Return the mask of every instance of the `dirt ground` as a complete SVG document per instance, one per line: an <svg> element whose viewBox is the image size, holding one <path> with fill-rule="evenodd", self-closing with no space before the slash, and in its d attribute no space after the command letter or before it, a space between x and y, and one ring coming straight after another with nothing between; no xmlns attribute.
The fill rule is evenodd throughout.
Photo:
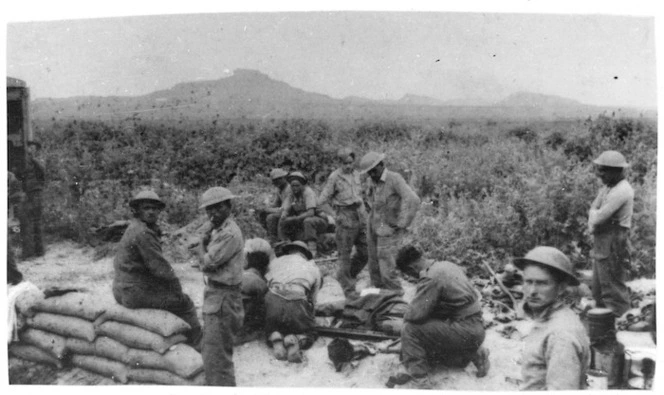
<svg viewBox="0 0 664 395"><path fill-rule="evenodd" d="M340 372L336 372L327 355L327 345L332 339L321 336L305 355L305 361L298 365L274 359L262 338L235 347L236 378L239 387L282 387L369 388L385 388L384 384L390 375L397 371L399 363L397 354L378 354L361 359L355 366L347 366ZM91 248L81 248L71 243L49 244L46 256L19 263L19 268L27 279L42 289L52 286L85 288L102 302L112 302L111 286L112 278L112 255L95 261L95 251ZM518 339L507 339L499 333L497 327L492 327L487 330L486 346L490 349L491 368L487 377L475 378L475 367L471 364L464 369L437 368L432 378L435 385L442 389L474 391L479 390L510 391L519 389L516 381L520 376L519 358L521 345ZM116 385L112 380L77 368L66 368L61 370L9 357L9 383L14 384L99 385ZM202 304L203 282L201 273L191 265L192 261L174 263L175 270L182 281L184 290L190 295L199 309ZM414 285L404 282L406 301L413 297ZM366 270L360 276L360 287L367 282Z"/></svg>

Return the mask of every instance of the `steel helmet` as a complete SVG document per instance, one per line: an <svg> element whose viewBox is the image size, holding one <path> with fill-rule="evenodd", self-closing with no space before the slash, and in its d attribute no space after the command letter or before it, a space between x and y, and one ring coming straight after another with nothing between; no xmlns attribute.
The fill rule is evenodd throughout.
<svg viewBox="0 0 664 395"><path fill-rule="evenodd" d="M130 207L135 209L140 201L149 201L154 202L159 205L162 210L166 205L153 190L144 190L138 192L129 202Z"/></svg>
<svg viewBox="0 0 664 395"><path fill-rule="evenodd" d="M372 169L382 161L383 161L386 155L385 154L372 151L370 151L361 158L359 165L359 173L362 174L366 173Z"/></svg>
<svg viewBox="0 0 664 395"><path fill-rule="evenodd" d="M607 167L624 168L629 166L625 158L620 152L616 151L609 150L601 153L598 158L592 162L598 165Z"/></svg>
<svg viewBox="0 0 664 395"><path fill-rule="evenodd" d="M289 254L291 250L295 249L300 251L298 252L302 252L306 256L308 260L312 260L313 259L313 255L304 242L299 240L287 244L283 246L282 250L284 254Z"/></svg>
<svg viewBox="0 0 664 395"><path fill-rule="evenodd" d="M270 175L271 180L274 180L283 177L287 176L288 174L289 173L284 170L279 168L276 168L271 170Z"/></svg>
<svg viewBox="0 0 664 395"><path fill-rule="evenodd" d="M293 172L292 172L288 175L287 179L289 182L293 180L291 179L299 179L302 183L303 184L307 184L307 179L301 172L297 171Z"/></svg>
<svg viewBox="0 0 664 395"><path fill-rule="evenodd" d="M200 209L203 209L209 206L231 199L237 198L237 196L233 195L230 190L222 187L212 187L205 191L201 197L200 202Z"/></svg>
<svg viewBox="0 0 664 395"><path fill-rule="evenodd" d="M531 250L522 258L518 258L514 259L514 263L519 269L523 270L526 265L530 262L534 262L556 270L566 275L570 284L575 286L580 284L576 276L571 262L566 255L559 250L553 247L543 246L538 246Z"/></svg>

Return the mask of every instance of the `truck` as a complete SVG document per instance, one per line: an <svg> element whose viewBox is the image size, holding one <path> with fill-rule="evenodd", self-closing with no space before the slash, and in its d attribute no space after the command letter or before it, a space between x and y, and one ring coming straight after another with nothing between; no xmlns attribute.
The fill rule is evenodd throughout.
<svg viewBox="0 0 664 395"><path fill-rule="evenodd" d="M7 167L18 179L22 179L28 158L27 144L34 139L33 133L30 122L29 104L30 98L29 89L24 81L16 78L7 77L7 161L8 159ZM17 208L10 204L8 206L8 218L7 225L9 226L10 232L15 233L19 231L19 222L16 213Z"/></svg>

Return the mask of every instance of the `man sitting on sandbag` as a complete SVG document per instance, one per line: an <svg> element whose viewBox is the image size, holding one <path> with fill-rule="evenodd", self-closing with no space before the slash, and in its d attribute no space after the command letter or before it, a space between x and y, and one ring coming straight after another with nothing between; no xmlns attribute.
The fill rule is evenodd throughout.
<svg viewBox="0 0 664 395"><path fill-rule="evenodd" d="M273 348L274 354L277 359L297 363L302 362L302 355L301 350L309 348L315 339L314 325L315 326L314 310L316 295L322 285L321 273L305 243L301 241L295 241L284 246L282 250L285 255L278 257L270 263L266 275L269 290L265 297L266 318L265 327L269 342Z"/></svg>
<svg viewBox="0 0 664 395"><path fill-rule="evenodd" d="M163 255L160 240L161 232L157 224L158 216L166 205L154 191L141 191L130 200L129 204L134 216L119 243L114 261L115 276L113 282L113 294L116 301L127 308L149 308L166 310L185 320L191 327L188 337L189 343L197 349L202 335L201 324L197 317L194 304L190 297L183 293L182 286L171 265Z"/></svg>
<svg viewBox="0 0 664 395"><path fill-rule="evenodd" d="M265 277L270 261L276 258L273 250L268 241L260 238L253 238L245 241L246 266L243 270L241 288L242 298L245 314L241 335L246 335L255 330L263 328L265 317L265 305L264 303L265 295L268 289Z"/></svg>

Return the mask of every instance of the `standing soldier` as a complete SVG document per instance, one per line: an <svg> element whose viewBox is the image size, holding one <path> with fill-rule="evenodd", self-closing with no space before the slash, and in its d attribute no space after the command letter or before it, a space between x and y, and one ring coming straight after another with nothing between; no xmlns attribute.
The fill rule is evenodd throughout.
<svg viewBox="0 0 664 395"><path fill-rule="evenodd" d="M358 296L355 287L355 277L366 265L368 257L366 231L366 212L363 204L360 175L354 170L355 154L351 148L341 148L337 154L342 166L337 169L330 175L324 188L318 200L318 207L322 207L330 199L335 210L336 234L336 241L340 264L337 274L337 278L342 287L347 298L354 298ZM354 245L356 249L355 255L351 259L351 252Z"/></svg>
<svg viewBox="0 0 664 395"><path fill-rule="evenodd" d="M27 259L44 255L42 215L43 217L43 206L42 197L45 184L45 168L38 158L41 148L41 144L36 141L31 141L27 143L28 153L28 158L25 169L22 175L23 189L25 193L26 197L23 203L21 213L21 220L22 258Z"/></svg>
<svg viewBox="0 0 664 395"><path fill-rule="evenodd" d="M202 352L207 386L236 386L233 358L233 346L235 338L243 323L244 313L241 291L242 274L245 258L243 234L231 215L232 205L231 200L237 198L228 189L221 187L213 187L204 192L201 198L200 208L205 210L210 222L208 230L194 250L199 259L200 267L204 275L205 284L203 314L204 322Z"/></svg>
<svg viewBox="0 0 664 395"><path fill-rule="evenodd" d="M397 275L395 258L407 228L413 220L419 207L420 200L401 175L386 168L383 162L385 154L371 151L360 160L360 174L368 173L370 177L368 194L367 198L370 209L367 234L370 278L374 287L403 291Z"/></svg>
<svg viewBox="0 0 664 395"><path fill-rule="evenodd" d="M619 317L630 308L628 290L625 283L628 270L630 266L630 254L629 231L633 214L634 192L625 177L624 171L628 165L623 155L616 151L604 151L594 162L596 166L596 174L604 185L590 207L588 223L589 231L593 236L593 267L592 292L597 306L610 308L614 315Z"/></svg>
<svg viewBox="0 0 664 395"><path fill-rule="evenodd" d="M307 184L307 178L300 172L296 171L289 174L287 178L291 188L291 192L286 198L282 207L279 227L280 239L283 241L289 241L302 240L306 242L309 249L313 256L317 257L317 245L318 235L326 230L327 226L327 220L318 215L318 210L316 193Z"/></svg>
<svg viewBox="0 0 664 395"><path fill-rule="evenodd" d="M273 244L279 240L278 233L279 223L281 215L281 207L287 196L291 193L291 189L286 177L288 173L282 169L276 168L270 171L270 177L275 190L269 206L265 209L266 217L265 219L269 242Z"/></svg>
<svg viewBox="0 0 664 395"><path fill-rule="evenodd" d="M16 225L14 217L14 209L19 206L25 197L20 184L14 173L8 172L8 224L12 227ZM15 285L19 283L23 280L23 275L18 269L12 246L12 238L9 233L13 231L8 228L7 247L7 284Z"/></svg>
<svg viewBox="0 0 664 395"><path fill-rule="evenodd" d="M114 261L113 296L118 303L128 308L151 308L167 310L181 318L190 325L191 329L188 335L188 340L191 345L198 348L201 336L201 327L194 304L190 297L183 292L181 284L175 273L173 268L163 255L160 239L161 232L157 224L158 216L166 205L154 191L141 191L134 196L129 204L134 216L119 243Z"/></svg>

